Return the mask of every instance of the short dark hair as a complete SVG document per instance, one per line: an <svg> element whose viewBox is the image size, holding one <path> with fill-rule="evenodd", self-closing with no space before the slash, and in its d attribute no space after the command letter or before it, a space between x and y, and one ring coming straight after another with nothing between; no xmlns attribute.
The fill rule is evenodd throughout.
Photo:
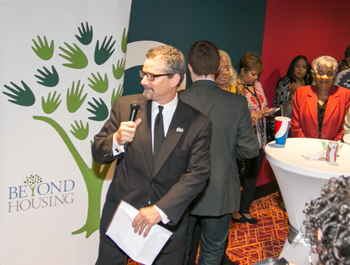
<svg viewBox="0 0 350 265"><path fill-rule="evenodd" d="M259 55L253 52L249 52L251 51L247 52L240 58L239 63L239 72L240 72L242 68L247 72L253 70L257 70L255 71L261 72L263 68L263 63Z"/></svg>
<svg viewBox="0 0 350 265"><path fill-rule="evenodd" d="M287 73L285 77L287 76L291 79L290 80L291 83L296 82L294 74L295 67L296 63L299 59L303 59L305 61L307 69L306 73L304 77L305 85L311 85L312 81L311 66L307 58L303 55L299 55L295 57L294 58L291 62L287 71Z"/></svg>
<svg viewBox="0 0 350 265"><path fill-rule="evenodd" d="M344 53L345 57L345 58L350 57L350 44L346 49Z"/></svg>
<svg viewBox="0 0 350 265"><path fill-rule="evenodd" d="M161 46L154 47L150 49L146 52L146 55L147 59L152 59L158 57L164 59L165 63L165 70L167 74L171 74L173 75L178 74L180 75L180 79L178 84L177 85L178 88L184 80L184 76L186 72L186 65L184 56L181 51L174 47L169 45L159 45Z"/></svg>
<svg viewBox="0 0 350 265"><path fill-rule="evenodd" d="M192 66L193 72L197 75L204 75L206 76L210 74L215 74L219 68L220 62L220 58L217 46L209 41L196 41L190 48L188 54L188 64Z"/></svg>

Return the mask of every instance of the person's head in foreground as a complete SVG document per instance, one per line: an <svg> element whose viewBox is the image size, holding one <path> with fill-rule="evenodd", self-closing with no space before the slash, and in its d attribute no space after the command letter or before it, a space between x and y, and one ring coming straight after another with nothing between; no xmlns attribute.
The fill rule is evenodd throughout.
<svg viewBox="0 0 350 265"><path fill-rule="evenodd" d="M329 180L329 182L322 187L321 196L307 204L304 212L306 215L306 220L304 221L306 241L310 242L312 251L319 254L319 260L316 264L333 265L350 264L350 177L341 176L338 178L333 178Z"/></svg>

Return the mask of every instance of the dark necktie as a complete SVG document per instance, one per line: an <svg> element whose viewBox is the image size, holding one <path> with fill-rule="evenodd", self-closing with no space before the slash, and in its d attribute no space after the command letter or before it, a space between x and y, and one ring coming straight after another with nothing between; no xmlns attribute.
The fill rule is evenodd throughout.
<svg viewBox="0 0 350 265"><path fill-rule="evenodd" d="M164 138L163 116L162 113L164 107L160 105L157 107L159 108L159 112L155 119L154 136L154 168L155 168L163 142Z"/></svg>

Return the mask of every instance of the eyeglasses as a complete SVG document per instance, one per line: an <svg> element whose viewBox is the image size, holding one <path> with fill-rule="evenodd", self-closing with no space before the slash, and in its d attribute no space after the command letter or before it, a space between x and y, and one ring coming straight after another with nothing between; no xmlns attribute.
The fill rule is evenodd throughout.
<svg viewBox="0 0 350 265"><path fill-rule="evenodd" d="M219 70L219 72L223 72L224 71L229 72L230 71L230 67L221 67Z"/></svg>
<svg viewBox="0 0 350 265"><path fill-rule="evenodd" d="M142 79L145 75L149 81L153 81L154 79L154 78L162 76L171 76L175 74L161 74L155 75L157 74L146 73L141 70L139 70L139 74Z"/></svg>
<svg viewBox="0 0 350 265"><path fill-rule="evenodd" d="M335 74L331 71L326 72L328 73L323 73L322 71L318 71L317 74L321 77L325 75L328 77L331 77Z"/></svg>

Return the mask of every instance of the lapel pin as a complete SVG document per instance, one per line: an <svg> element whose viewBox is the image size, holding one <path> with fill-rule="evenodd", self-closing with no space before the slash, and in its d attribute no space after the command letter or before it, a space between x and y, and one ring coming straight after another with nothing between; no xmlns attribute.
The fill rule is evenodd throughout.
<svg viewBox="0 0 350 265"><path fill-rule="evenodd" d="M183 128L179 127L177 129L176 127L176 132L183 132Z"/></svg>

